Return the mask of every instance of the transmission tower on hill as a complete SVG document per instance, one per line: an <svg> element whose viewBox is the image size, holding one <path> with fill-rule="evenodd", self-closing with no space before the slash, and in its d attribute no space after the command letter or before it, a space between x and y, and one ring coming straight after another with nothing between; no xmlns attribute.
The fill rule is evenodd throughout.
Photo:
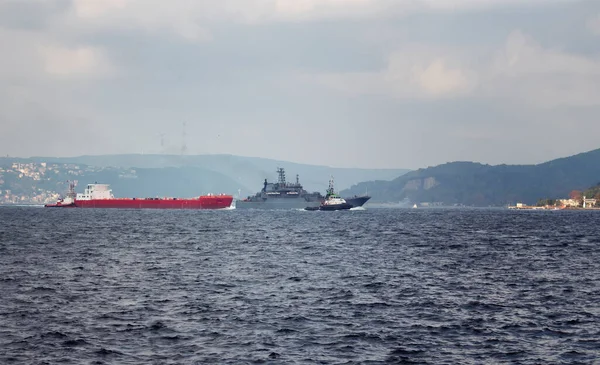
<svg viewBox="0 0 600 365"><path fill-rule="evenodd" d="M183 155L187 154L186 138L186 122L183 122L182 140L181 153Z"/></svg>

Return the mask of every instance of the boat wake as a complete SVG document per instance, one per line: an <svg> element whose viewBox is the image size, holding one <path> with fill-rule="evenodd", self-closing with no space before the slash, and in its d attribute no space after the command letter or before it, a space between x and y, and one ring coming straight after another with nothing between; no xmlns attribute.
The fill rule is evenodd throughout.
<svg viewBox="0 0 600 365"><path fill-rule="evenodd" d="M4 206L21 207L39 207L43 208L45 206L42 204L7 204Z"/></svg>
<svg viewBox="0 0 600 365"><path fill-rule="evenodd" d="M359 207L354 207L349 210L354 211L364 211L367 209L361 206Z"/></svg>

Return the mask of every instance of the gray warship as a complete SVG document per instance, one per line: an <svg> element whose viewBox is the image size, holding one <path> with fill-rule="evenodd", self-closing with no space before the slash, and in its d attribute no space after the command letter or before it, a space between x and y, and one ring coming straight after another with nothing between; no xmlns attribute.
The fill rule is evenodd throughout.
<svg viewBox="0 0 600 365"><path fill-rule="evenodd" d="M318 207L324 199L324 196L318 192L308 193L299 182L299 176L296 175L296 183L289 183L286 181L285 170L282 168L277 168L278 178L278 183L269 183L265 178L262 190L254 195L241 200L236 200L236 209L303 209L311 206Z"/></svg>

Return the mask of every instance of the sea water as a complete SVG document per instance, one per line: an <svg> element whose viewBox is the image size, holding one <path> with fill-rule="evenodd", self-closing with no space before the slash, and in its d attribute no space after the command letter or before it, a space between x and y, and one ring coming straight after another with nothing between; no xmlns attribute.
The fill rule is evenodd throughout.
<svg viewBox="0 0 600 365"><path fill-rule="evenodd" d="M369 209L333 212L220 210L216 211L45 209L22 207L0 207L0 364L198 364L281 363L370 364L407 363L431 364L508 363L530 364L592 363L600 358L600 212L511 211L500 209Z"/></svg>

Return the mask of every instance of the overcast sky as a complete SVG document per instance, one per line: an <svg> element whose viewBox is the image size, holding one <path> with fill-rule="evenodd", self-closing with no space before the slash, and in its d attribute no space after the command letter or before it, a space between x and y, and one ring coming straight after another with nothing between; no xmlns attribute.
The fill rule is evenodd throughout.
<svg viewBox="0 0 600 365"><path fill-rule="evenodd" d="M600 1L504 0L20 0L0 0L0 154L14 156L73 156L87 154L142 153L181 153L184 128L187 154L224 153L343 167L419 168L461 159L486 163L535 163L600 148Z"/></svg>

